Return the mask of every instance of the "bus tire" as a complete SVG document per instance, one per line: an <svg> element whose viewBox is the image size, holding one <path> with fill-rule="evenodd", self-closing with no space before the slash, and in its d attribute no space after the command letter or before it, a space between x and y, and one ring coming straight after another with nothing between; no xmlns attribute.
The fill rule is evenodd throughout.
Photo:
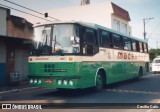
<svg viewBox="0 0 160 112"><path fill-rule="evenodd" d="M95 84L96 82L95 87L96 92L97 91L101 91L103 88L104 83L103 80L102 74L103 73L99 72L98 73L96 76L96 80Z"/></svg>
<svg viewBox="0 0 160 112"><path fill-rule="evenodd" d="M143 68L141 66L139 69L138 80L142 78L143 74Z"/></svg>

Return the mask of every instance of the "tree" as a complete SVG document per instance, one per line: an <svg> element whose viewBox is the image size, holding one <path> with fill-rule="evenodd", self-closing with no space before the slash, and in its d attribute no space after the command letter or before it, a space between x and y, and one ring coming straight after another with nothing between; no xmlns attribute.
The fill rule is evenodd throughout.
<svg viewBox="0 0 160 112"><path fill-rule="evenodd" d="M150 61L153 61L154 58L160 55L160 49L150 49L149 51Z"/></svg>

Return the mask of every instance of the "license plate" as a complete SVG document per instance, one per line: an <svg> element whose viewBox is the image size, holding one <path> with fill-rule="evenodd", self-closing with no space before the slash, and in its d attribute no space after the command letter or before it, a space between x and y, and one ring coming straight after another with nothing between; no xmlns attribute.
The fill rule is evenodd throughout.
<svg viewBox="0 0 160 112"><path fill-rule="evenodd" d="M46 83L50 84L54 82L53 81L52 79L46 79L45 82Z"/></svg>

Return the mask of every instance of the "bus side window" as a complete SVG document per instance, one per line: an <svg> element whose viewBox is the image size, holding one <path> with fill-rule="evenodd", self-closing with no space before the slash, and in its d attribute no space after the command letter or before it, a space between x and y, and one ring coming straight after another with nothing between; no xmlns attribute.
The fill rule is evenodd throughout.
<svg viewBox="0 0 160 112"><path fill-rule="evenodd" d="M143 52L143 46L142 42L139 42L140 53L141 52Z"/></svg>
<svg viewBox="0 0 160 112"><path fill-rule="evenodd" d="M123 38L123 45L125 50L130 50L131 51L132 50L131 43L131 39L124 37Z"/></svg>
<svg viewBox="0 0 160 112"><path fill-rule="evenodd" d="M110 37L110 33L106 31L101 31L101 37L100 41L101 39L100 44L101 47L110 48L111 46Z"/></svg>
<svg viewBox="0 0 160 112"><path fill-rule="evenodd" d="M148 48L147 43L143 43L144 48L144 52L147 53L148 52Z"/></svg>
<svg viewBox="0 0 160 112"><path fill-rule="evenodd" d="M98 41L98 45L101 46L101 30L99 29L97 33L99 35L97 37L99 38L97 39Z"/></svg>
<svg viewBox="0 0 160 112"><path fill-rule="evenodd" d="M121 36L120 36L116 34L112 34L113 42L113 48L119 49L123 49L123 44Z"/></svg>
<svg viewBox="0 0 160 112"><path fill-rule="evenodd" d="M85 40L88 46L89 45L95 45L96 42L94 41L96 41L95 38L94 30L90 29L86 29L84 36Z"/></svg>
<svg viewBox="0 0 160 112"><path fill-rule="evenodd" d="M132 48L135 53L137 50L136 41L134 40L132 40Z"/></svg>
<svg viewBox="0 0 160 112"><path fill-rule="evenodd" d="M97 34L96 30L91 29L89 28L85 28L84 35L84 43L83 54L87 54L92 55L98 52L99 51L98 47L98 43Z"/></svg>
<svg viewBox="0 0 160 112"><path fill-rule="evenodd" d="M140 51L139 41L136 41L136 44L137 52L141 52Z"/></svg>

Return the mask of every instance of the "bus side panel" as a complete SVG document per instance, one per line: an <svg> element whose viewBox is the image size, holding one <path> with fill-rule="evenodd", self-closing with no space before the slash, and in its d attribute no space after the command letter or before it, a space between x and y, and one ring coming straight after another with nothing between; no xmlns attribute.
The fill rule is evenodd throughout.
<svg viewBox="0 0 160 112"><path fill-rule="evenodd" d="M81 69L79 73L82 77L81 81L83 81L83 83L78 83L80 88L82 88L93 87L95 84L95 76L97 72L98 68L103 67L106 72L106 79L107 77L106 83L109 84L121 81L126 81L124 80L132 79L138 77L139 73L139 69L141 65L143 67L143 71L144 75L146 72L145 67L145 63L143 62L83 62L81 65Z"/></svg>
<svg viewBox="0 0 160 112"><path fill-rule="evenodd" d="M100 64L96 62L82 62L81 65L81 69L79 73L82 77L81 81L83 82L79 83L79 87L84 88L92 87L95 86L95 78L97 71L97 70L100 66Z"/></svg>
<svg viewBox="0 0 160 112"><path fill-rule="evenodd" d="M105 62L107 63L103 63L103 65L105 69L107 75L107 79L106 83L109 84L117 82L126 80L138 77L139 73L139 69L141 65L143 68L144 74L146 73L145 70L145 63L135 62Z"/></svg>
<svg viewBox="0 0 160 112"><path fill-rule="evenodd" d="M112 62L104 62L102 66L104 67L107 75L107 84L119 81L120 80L122 79L118 79L122 77L123 74L124 76L123 71L124 68L122 67L124 67L122 63Z"/></svg>

